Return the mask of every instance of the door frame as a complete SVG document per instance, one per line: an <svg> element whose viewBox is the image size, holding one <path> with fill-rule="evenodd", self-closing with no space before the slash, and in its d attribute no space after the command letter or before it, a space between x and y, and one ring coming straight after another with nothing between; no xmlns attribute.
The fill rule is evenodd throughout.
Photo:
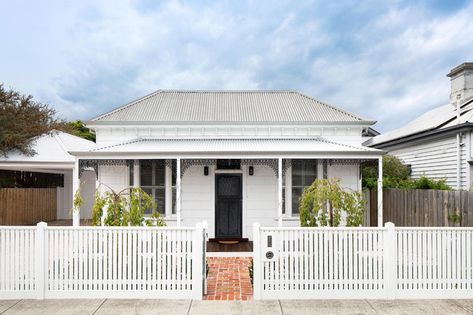
<svg viewBox="0 0 473 315"><path fill-rule="evenodd" d="M227 238L230 239L238 239L243 238L244 216L244 185L243 181L244 177L243 175L244 173L240 170L217 170L214 175L214 231L214 235L215 239L220 239L217 236L217 229L218 213L217 215L218 210L217 206L218 192L218 187L217 189L218 182L217 177L221 175L228 176L239 176L241 185L241 202L240 200L241 205L240 210L241 208L240 217L240 237Z"/></svg>

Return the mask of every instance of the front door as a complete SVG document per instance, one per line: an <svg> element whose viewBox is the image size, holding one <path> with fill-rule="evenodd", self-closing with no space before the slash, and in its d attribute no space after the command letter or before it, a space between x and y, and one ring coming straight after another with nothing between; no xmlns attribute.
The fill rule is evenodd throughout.
<svg viewBox="0 0 473 315"><path fill-rule="evenodd" d="M215 207L216 229L215 238L242 238L242 178L241 174L216 174L216 185L215 189L216 193Z"/></svg>

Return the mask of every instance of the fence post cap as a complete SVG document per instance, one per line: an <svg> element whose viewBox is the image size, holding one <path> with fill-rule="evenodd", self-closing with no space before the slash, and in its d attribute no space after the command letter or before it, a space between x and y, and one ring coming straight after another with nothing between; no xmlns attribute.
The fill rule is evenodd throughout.
<svg viewBox="0 0 473 315"><path fill-rule="evenodd" d="M386 222L385 225L386 228L394 228L395 227L394 223L390 222Z"/></svg>
<svg viewBox="0 0 473 315"><path fill-rule="evenodd" d="M260 226L261 225L257 222L254 222L253 225L254 228L259 228Z"/></svg>
<svg viewBox="0 0 473 315"><path fill-rule="evenodd" d="M47 223L42 221L38 223L37 222L37 227L47 227Z"/></svg>
<svg viewBox="0 0 473 315"><path fill-rule="evenodd" d="M202 223L202 227L205 229L209 228L208 227L208 225L207 221L203 221Z"/></svg>

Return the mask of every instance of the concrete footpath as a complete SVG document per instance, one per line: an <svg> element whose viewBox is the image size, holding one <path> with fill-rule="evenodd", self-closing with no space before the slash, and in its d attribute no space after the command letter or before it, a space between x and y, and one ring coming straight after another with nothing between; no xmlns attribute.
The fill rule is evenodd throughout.
<svg viewBox="0 0 473 315"><path fill-rule="evenodd" d="M302 300L248 301L200 301L178 300L88 300L0 300L0 314L46 314L50 315L59 314L109 314L113 315L124 314L170 314L175 315L186 314L219 315L242 314L345 314L447 314L473 314L473 300L399 300L395 301L375 300Z"/></svg>

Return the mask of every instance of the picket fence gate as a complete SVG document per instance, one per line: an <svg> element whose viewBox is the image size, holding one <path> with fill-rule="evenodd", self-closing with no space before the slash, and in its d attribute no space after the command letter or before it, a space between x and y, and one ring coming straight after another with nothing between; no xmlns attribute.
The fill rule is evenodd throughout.
<svg viewBox="0 0 473 315"><path fill-rule="evenodd" d="M194 227L49 227L43 222L34 227L22 227L6 226L0 227L0 299L38 298L127 298L202 299L205 273L205 233L204 224L199 223Z"/></svg>
<svg viewBox="0 0 473 315"><path fill-rule="evenodd" d="M295 228L261 227L256 223L253 228L254 254L254 299L357 299L468 298L473 298L473 228L426 228L396 227L391 223L386 223L385 228L371 228L367 227L353 228Z"/></svg>

